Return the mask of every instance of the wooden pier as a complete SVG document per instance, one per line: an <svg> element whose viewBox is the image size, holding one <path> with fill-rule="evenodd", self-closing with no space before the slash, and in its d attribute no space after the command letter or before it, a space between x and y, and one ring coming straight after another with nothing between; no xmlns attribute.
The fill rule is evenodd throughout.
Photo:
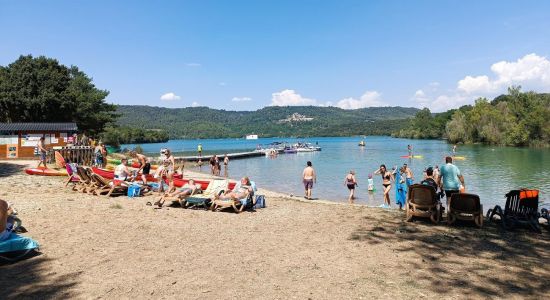
<svg viewBox="0 0 550 300"><path fill-rule="evenodd" d="M240 159L254 157L264 156L266 155L262 152L258 151L250 151L250 152L228 153L227 154L228 158L231 160L236 159ZM194 162L200 160L198 159L202 159L203 162L207 162L210 158L214 156L215 155L204 155L200 157L198 156L184 156L174 157L176 161L192 161ZM215 154L220 160L222 162L225 156L225 153L221 154Z"/></svg>

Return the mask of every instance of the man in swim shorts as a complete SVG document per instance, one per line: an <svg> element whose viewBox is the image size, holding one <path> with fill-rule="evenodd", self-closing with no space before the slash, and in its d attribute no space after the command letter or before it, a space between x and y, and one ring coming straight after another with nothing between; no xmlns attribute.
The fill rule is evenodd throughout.
<svg viewBox="0 0 550 300"><path fill-rule="evenodd" d="M46 165L47 155L47 151L45 143L45 138L41 136L39 142L37 146L40 157L40 162L39 162L37 167L39 167L42 163L44 167L46 170L47 168L47 163Z"/></svg>
<svg viewBox="0 0 550 300"><path fill-rule="evenodd" d="M465 187L464 179L458 167L452 164L452 157L448 156L445 158L446 164L440 168L440 175L438 179L438 184L445 193L447 200L447 205L452 194L459 193L460 187Z"/></svg>
<svg viewBox="0 0 550 300"><path fill-rule="evenodd" d="M316 182L316 177L315 170L313 169L311 161L307 161L307 165L306 167L303 171L303 182L305 190L305 198L309 200L312 200L311 195L314 182Z"/></svg>

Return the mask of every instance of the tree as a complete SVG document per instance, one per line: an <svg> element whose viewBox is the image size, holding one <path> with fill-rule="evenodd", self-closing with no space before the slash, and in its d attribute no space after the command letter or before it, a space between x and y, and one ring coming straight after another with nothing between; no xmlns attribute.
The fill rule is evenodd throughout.
<svg viewBox="0 0 550 300"><path fill-rule="evenodd" d="M76 122L80 130L84 131L90 134L96 134L102 131L106 125L115 121L116 117L116 106L105 102L108 91L97 89L87 75L74 66L69 68L61 64L56 60L42 56L35 58L30 55L21 57L6 67L0 66L0 122Z"/></svg>

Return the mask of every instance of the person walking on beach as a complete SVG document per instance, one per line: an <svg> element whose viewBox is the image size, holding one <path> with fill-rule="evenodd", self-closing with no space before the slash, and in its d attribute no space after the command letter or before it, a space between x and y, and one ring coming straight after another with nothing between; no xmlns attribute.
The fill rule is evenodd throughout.
<svg viewBox="0 0 550 300"><path fill-rule="evenodd" d="M40 160L37 167L41 167L40 166L42 163L45 169L47 169L48 168L46 163L47 157L47 151L45 143L45 138L43 137L41 137L37 146L40 157Z"/></svg>
<svg viewBox="0 0 550 300"><path fill-rule="evenodd" d="M199 168L199 173L201 171L203 163L201 158L199 158L197 164Z"/></svg>
<svg viewBox="0 0 550 300"><path fill-rule="evenodd" d="M351 169L348 175L346 176L344 181L344 185L346 185L350 193L348 199L349 203L351 204L355 198L354 194L355 190L356 185L357 187L357 182L355 176L355 172L352 170Z"/></svg>
<svg viewBox="0 0 550 300"><path fill-rule="evenodd" d="M391 204L390 196L389 194L391 190L391 183L396 180L394 180L394 176L391 172L387 170L386 165L382 164L379 169L375 170L372 174L379 174L382 176L384 197L384 204L381 205L382 208L390 208Z"/></svg>
<svg viewBox="0 0 550 300"><path fill-rule="evenodd" d="M215 174L216 176L220 176L220 174L221 166L219 157L215 156Z"/></svg>
<svg viewBox="0 0 550 300"><path fill-rule="evenodd" d="M315 170L313 169L311 161L307 161L306 166L306 167L303 171L302 178L305 189L305 198L312 201L312 197L311 197L313 185L316 181L316 177Z"/></svg>
<svg viewBox="0 0 550 300"><path fill-rule="evenodd" d="M198 157L202 157L202 144L199 143L197 147L198 155Z"/></svg>
<svg viewBox="0 0 550 300"><path fill-rule="evenodd" d="M445 193L447 200L447 206L452 194L459 193L460 189L465 187L464 177L462 175L458 167L453 164L452 157L448 156L445 158L446 164L441 167L440 175L438 179L438 185Z"/></svg>
<svg viewBox="0 0 550 300"><path fill-rule="evenodd" d="M228 175L228 170L229 158L227 154L225 154L223 162L224 165L224 169L225 177L229 176Z"/></svg>

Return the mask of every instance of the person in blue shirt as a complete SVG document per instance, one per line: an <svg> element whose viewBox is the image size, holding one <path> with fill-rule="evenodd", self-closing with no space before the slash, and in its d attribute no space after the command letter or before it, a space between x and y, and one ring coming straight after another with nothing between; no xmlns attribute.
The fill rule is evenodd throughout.
<svg viewBox="0 0 550 300"><path fill-rule="evenodd" d="M440 186L441 190L444 190L448 202L452 194L459 193L460 189L465 187L464 179L460 171L457 166L452 163L452 157L448 156L445 158L446 164L440 168L440 175L438 178L438 186Z"/></svg>

